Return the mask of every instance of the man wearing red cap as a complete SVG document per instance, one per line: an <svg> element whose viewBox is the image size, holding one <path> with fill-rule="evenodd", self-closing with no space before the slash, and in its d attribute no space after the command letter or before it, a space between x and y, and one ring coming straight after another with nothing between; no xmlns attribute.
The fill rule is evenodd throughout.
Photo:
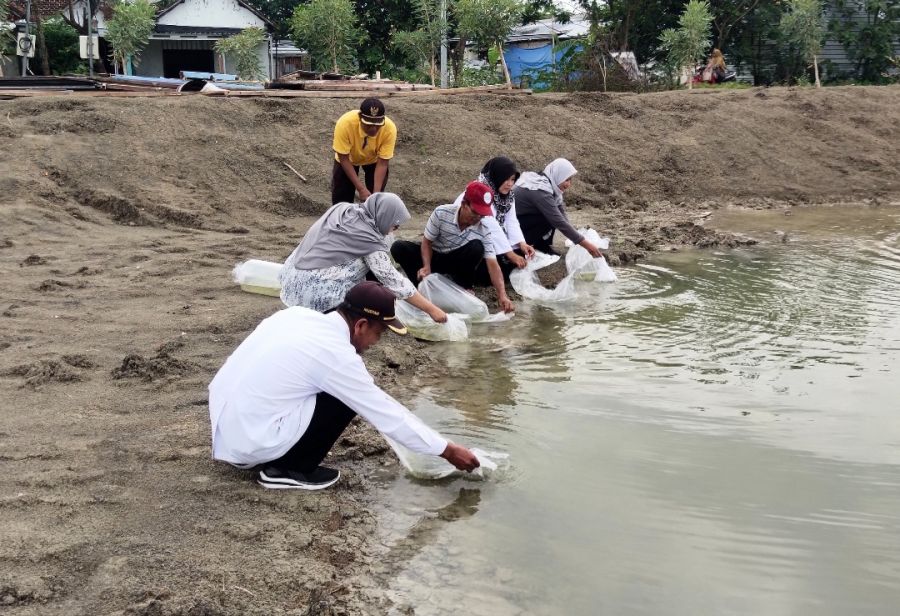
<svg viewBox="0 0 900 616"><path fill-rule="evenodd" d="M361 104L359 110L350 111L341 116L335 125L333 141L334 158L332 182L332 204L354 201L354 193L358 193L361 201L365 201L372 193L383 192L387 183L389 172L389 160L393 157L397 134L397 128L393 121L385 116L385 107L381 100L374 98L367 98ZM365 184L359 179L359 167L362 167L365 177Z"/></svg>
<svg viewBox="0 0 900 616"><path fill-rule="evenodd" d="M360 356L380 339L386 329L404 335L407 330L394 314L394 295L377 282L363 281L352 287L339 307L325 314L298 306L285 309L264 320L233 352L208 387L214 458L244 469L259 468L258 482L266 488L318 490L338 482L341 472L321 465L328 452L357 413L382 433L418 453L441 456L460 470L470 471L480 466L476 456L466 448L448 441L375 385Z"/></svg>
<svg viewBox="0 0 900 616"><path fill-rule="evenodd" d="M502 272L497 261L489 229L482 223L482 219L493 215L492 209L493 193L489 187L483 183L475 181L468 184L459 205L449 204L440 206L433 211L426 225L422 242L396 241L391 247L391 254L412 282L417 282L432 273L445 274L465 289L471 289L474 283L476 269L483 260L486 264L491 282L496 291L500 308L506 312L512 312L515 307L507 296Z"/></svg>

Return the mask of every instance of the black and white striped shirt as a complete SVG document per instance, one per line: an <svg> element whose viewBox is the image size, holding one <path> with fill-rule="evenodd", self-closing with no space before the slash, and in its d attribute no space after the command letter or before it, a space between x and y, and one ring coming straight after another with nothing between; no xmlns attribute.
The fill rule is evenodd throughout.
<svg viewBox="0 0 900 616"><path fill-rule="evenodd" d="M432 244L434 251L441 253L447 253L459 248L471 241L476 239L484 243L484 258L497 258L491 239L491 233L481 220L476 224L461 230L458 221L459 210L461 205L448 204L437 207L431 215L425 227L424 235Z"/></svg>

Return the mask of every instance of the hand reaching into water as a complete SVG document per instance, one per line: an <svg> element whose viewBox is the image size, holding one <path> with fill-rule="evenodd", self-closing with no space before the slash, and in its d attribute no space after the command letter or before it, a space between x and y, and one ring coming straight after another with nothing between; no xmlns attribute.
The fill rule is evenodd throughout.
<svg viewBox="0 0 900 616"><path fill-rule="evenodd" d="M458 469L463 471L470 472L480 466L478 459L471 451L465 447L449 442L440 457L445 459Z"/></svg>

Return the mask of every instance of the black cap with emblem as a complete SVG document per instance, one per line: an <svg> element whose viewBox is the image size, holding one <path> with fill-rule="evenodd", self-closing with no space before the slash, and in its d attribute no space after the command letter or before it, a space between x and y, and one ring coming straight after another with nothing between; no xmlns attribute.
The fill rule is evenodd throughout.
<svg viewBox="0 0 900 616"><path fill-rule="evenodd" d="M385 120L385 108L383 102L376 98L367 98L362 103L360 107L360 119L363 124L380 126L384 124Z"/></svg>
<svg viewBox="0 0 900 616"><path fill-rule="evenodd" d="M381 284L373 281L362 281L348 291L340 308L346 311L368 319L382 321L389 329L398 334L403 335L407 333L407 328L395 317L395 296Z"/></svg>

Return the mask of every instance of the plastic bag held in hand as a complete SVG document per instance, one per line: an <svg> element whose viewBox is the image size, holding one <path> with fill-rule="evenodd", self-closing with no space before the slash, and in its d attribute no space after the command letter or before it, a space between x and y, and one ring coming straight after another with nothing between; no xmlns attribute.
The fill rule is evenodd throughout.
<svg viewBox="0 0 900 616"><path fill-rule="evenodd" d="M516 269L510 273L510 281L514 290L524 298L546 302L559 302L570 301L575 298L574 282L570 275L565 278L553 289L548 289L541 284L535 272L556 262L561 258L557 255L550 255L536 251L534 256L528 262L524 269Z"/></svg>
<svg viewBox="0 0 900 616"><path fill-rule="evenodd" d="M575 245L567 239L566 244L569 248L566 257L566 266L569 273L583 280L592 280L596 282L613 282L617 280L617 276L608 265L604 257L593 258L587 250L579 245ZM595 229L579 229L580 233L589 241L600 249L608 249L609 239L600 237Z"/></svg>
<svg viewBox="0 0 900 616"><path fill-rule="evenodd" d="M468 315L471 320L476 321L485 319L489 314L489 309L485 303L446 277L441 274L431 274L422 280L418 287L419 292L432 303L448 313L455 313L463 315Z"/></svg>
<svg viewBox="0 0 900 616"><path fill-rule="evenodd" d="M409 330L414 337L425 340L434 341L463 341L468 339L468 328L466 322L459 314L448 313L447 323L437 323L427 314L423 311L402 300L396 300L395 305L395 315Z"/></svg>
<svg viewBox="0 0 900 616"><path fill-rule="evenodd" d="M413 452L389 437L384 437L397 456L401 464L411 476L420 479L436 480L452 476L460 476L467 479L476 480L486 480L499 470L508 466L508 454L499 452L487 452L477 448L471 450L478 460L480 466L470 473L460 471L444 459L436 456L429 456Z"/></svg>

